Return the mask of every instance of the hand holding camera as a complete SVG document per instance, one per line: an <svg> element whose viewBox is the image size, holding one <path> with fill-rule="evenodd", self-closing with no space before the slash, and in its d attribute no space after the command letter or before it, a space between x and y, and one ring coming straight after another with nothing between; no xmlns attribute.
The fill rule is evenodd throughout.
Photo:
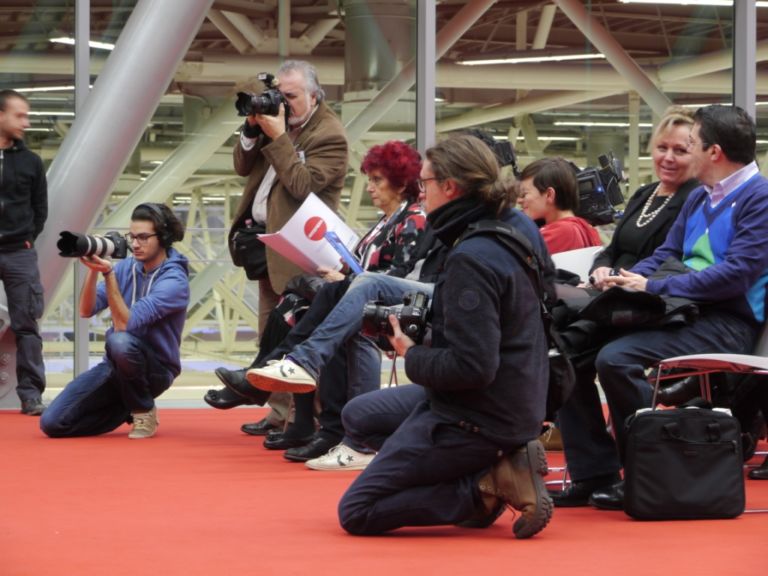
<svg viewBox="0 0 768 576"><path fill-rule="evenodd" d="M266 73L259 73L257 77L263 82L266 88L260 95L246 92L238 92L235 106L239 116L247 116L243 129L243 134L249 138L257 138L262 132L273 140L285 133L290 109L287 102L282 94L277 88L278 82L272 74Z"/></svg>
<svg viewBox="0 0 768 576"><path fill-rule="evenodd" d="M113 267L111 262L95 255L86 256L80 257L80 261L87 267L92 270L104 274L105 276L110 274Z"/></svg>
<svg viewBox="0 0 768 576"><path fill-rule="evenodd" d="M369 302L364 306L363 314L362 333L367 336L375 338L378 346L385 351L393 349L401 354L396 345L405 347L403 353L412 345L423 343L431 315L431 305L428 295L422 292L407 292L403 298L403 304L392 306L387 306L378 301ZM396 325L399 331L393 330Z"/></svg>
<svg viewBox="0 0 768 576"><path fill-rule="evenodd" d="M386 335L392 348L397 355L404 357L409 348L417 344L411 338L403 333L400 327L400 322L397 316L390 314L388 320L393 334Z"/></svg>

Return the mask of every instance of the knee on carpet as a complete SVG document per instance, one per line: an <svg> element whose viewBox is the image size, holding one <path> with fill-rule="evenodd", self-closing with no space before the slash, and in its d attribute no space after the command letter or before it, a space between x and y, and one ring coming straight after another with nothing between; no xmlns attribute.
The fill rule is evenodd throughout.
<svg viewBox="0 0 768 576"><path fill-rule="evenodd" d="M339 503L338 510L338 516L341 527L347 532L353 535L370 535L374 533L366 530L367 516L365 507L359 503L355 503L345 494Z"/></svg>
<svg viewBox="0 0 768 576"><path fill-rule="evenodd" d="M67 436L68 427L66 426L48 409L40 416L39 425L42 432L49 437L54 438Z"/></svg>

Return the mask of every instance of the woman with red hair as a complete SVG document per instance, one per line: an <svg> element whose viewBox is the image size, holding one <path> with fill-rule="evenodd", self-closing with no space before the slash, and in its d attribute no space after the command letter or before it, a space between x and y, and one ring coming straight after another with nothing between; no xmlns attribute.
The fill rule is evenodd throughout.
<svg viewBox="0 0 768 576"><path fill-rule="evenodd" d="M399 141L390 141L371 148L364 158L361 167L362 172L368 176L367 190L374 206L383 212L381 219L358 243L354 251L364 269L369 272L382 271L386 273L399 275L411 255L416 242L426 222L425 215L418 203L419 190L417 184L421 163L419 153L406 143ZM327 280L342 279L341 273L336 272L322 276Z"/></svg>
<svg viewBox="0 0 768 576"><path fill-rule="evenodd" d="M281 435L273 435L265 440L265 447L272 449L286 449L286 460L306 461L322 455L339 443L344 433L340 418L341 408L351 397L380 387L380 352L370 341L360 336L336 343L334 330L323 325L324 320L345 293L351 281L352 275L321 268L318 273L326 282L315 296L310 307L281 344L267 354L262 349L253 365L259 367L290 352L291 357L302 363L302 369L311 371L317 381L321 405L320 430L315 432L313 416L314 393L295 393L296 418ZM366 272L376 272L401 277L411 270L416 247L420 240L426 223L426 217L418 202L421 161L419 153L409 145L399 141L391 141L371 148L362 160L361 171L368 176L367 190L374 206L384 214L352 250ZM205 401L216 407L227 408L248 401L261 392L248 385L242 374L242 385L232 390L232 379L223 380L228 387L220 391L209 391ZM264 422L244 425L265 433ZM235 393L245 397L233 402L227 399ZM211 392L217 392L210 400Z"/></svg>

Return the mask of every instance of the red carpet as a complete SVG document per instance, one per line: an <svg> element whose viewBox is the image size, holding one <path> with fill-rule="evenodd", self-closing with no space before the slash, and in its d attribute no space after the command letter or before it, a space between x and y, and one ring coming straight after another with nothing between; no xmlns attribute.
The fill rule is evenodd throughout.
<svg viewBox="0 0 768 576"><path fill-rule="evenodd" d="M626 576L641 575L754 575L764 573L768 514L746 514L733 521L637 522L618 512L601 512L591 509L557 510L550 527L532 540L518 541L511 536L511 513L507 512L491 529L480 531L450 527L400 530L386 537L362 538L345 535L336 521L336 503L355 473L315 472L283 460L282 454L264 450L260 440L238 432L241 422L258 419L263 411L241 409L230 411L165 409L160 412L161 426L156 439L129 442L126 428L98 438L51 440L39 433L36 419L10 412L0 413L0 576L238 575L352 575L365 576L505 574ZM747 481L748 508L768 508L768 482ZM549 459L552 466L563 462L557 453Z"/></svg>

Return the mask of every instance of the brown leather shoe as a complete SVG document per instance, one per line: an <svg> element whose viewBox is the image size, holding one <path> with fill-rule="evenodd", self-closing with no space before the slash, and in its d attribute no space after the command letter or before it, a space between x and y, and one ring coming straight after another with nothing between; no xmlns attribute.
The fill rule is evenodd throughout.
<svg viewBox="0 0 768 576"><path fill-rule="evenodd" d="M492 506L490 498L495 497L500 498L513 508L522 513L513 526L513 532L517 538L529 538L542 530L550 521L553 511L553 502L546 489L543 478L548 472L545 451L540 441L536 439L529 442L523 447L505 456L484 476L480 480L478 486L484 501L489 508Z"/></svg>

